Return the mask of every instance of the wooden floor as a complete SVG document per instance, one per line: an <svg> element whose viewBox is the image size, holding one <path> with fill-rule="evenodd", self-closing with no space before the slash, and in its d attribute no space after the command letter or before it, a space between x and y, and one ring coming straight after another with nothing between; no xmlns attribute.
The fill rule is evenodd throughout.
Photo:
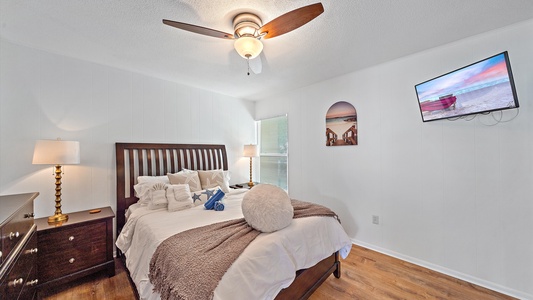
<svg viewBox="0 0 533 300"><path fill-rule="evenodd" d="M331 275L310 298L310 300L367 299L480 299L516 299L481 287L407 262L361 247L354 245L347 259L341 262L342 275L338 280Z"/></svg>
<svg viewBox="0 0 533 300"><path fill-rule="evenodd" d="M39 291L38 295L38 299L71 300L132 300L136 299L134 288L130 282L125 268L120 259L115 259L115 265L116 275L109 278L105 272L90 276L84 278L64 285L59 286L53 289L44 289Z"/></svg>
<svg viewBox="0 0 533 300"><path fill-rule="evenodd" d="M376 299L516 299L493 291L396 259L365 248L354 245L350 254L346 260L342 260L342 275L340 279L330 276L322 286L311 296L311 300ZM54 300L78 300L135 299L133 287L131 285L126 272L120 260L116 260L116 275L108 279L105 274L89 277L54 290L41 291L39 299Z"/></svg>

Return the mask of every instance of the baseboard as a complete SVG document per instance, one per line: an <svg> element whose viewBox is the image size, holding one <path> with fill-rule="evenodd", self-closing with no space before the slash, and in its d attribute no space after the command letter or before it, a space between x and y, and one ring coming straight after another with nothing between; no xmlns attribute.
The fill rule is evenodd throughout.
<svg viewBox="0 0 533 300"><path fill-rule="evenodd" d="M352 239L353 244L379 252L383 254L403 260L425 268L451 276L463 280L489 289L520 299L528 300L527 299L533 300L533 295L519 291L488 281L456 271L437 265L412 257L383 248L370 244L354 239Z"/></svg>

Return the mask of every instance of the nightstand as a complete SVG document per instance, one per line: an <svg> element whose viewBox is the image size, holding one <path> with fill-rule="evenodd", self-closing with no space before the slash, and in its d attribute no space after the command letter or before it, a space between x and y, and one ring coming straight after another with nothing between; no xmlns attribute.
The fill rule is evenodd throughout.
<svg viewBox="0 0 533 300"><path fill-rule="evenodd" d="M69 213L69 220L60 226L48 225L47 217L36 219L38 243L38 261L39 289L47 286L65 283L99 271L105 270L110 277L115 275L115 269L113 255L113 219L115 215L110 207L106 207L95 213L91 210Z"/></svg>
<svg viewBox="0 0 533 300"><path fill-rule="evenodd" d="M248 187L248 182L244 183L242 183L231 185L230 184L230 188L235 189L250 189L249 185ZM253 182L255 186L261 183L258 182Z"/></svg>

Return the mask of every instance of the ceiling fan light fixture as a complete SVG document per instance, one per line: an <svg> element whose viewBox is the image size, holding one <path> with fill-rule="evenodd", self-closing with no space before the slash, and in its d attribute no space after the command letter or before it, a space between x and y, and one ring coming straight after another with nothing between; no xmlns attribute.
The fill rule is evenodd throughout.
<svg viewBox="0 0 533 300"><path fill-rule="evenodd" d="M235 32L236 37L247 36L255 36L257 31L257 29L251 26L241 26L243 27L239 27Z"/></svg>
<svg viewBox="0 0 533 300"><path fill-rule="evenodd" d="M247 12L241 13L235 16L233 20L234 33L232 34L225 32L196 25L180 22L163 19L163 23L169 26L199 34L224 39L234 40L234 48L241 57L247 59L248 67L248 76L250 69L250 60L255 58L263 51L263 45L260 39L268 39L285 34L294 30L309 22L324 12L323 4L317 3L301 7L288 12L278 17L263 25L261 19L255 14Z"/></svg>
<svg viewBox="0 0 533 300"><path fill-rule="evenodd" d="M263 49L263 45L261 41L256 38L252 36L242 36L236 40L235 39L234 47L238 54L242 57L246 59L252 59L256 57L261 53Z"/></svg>
<svg viewBox="0 0 533 300"><path fill-rule="evenodd" d="M253 14L249 13L242 13L238 15L233 19L233 25L235 33L236 38L244 36L253 36L257 37L257 31L261 28L262 24L261 19L257 16Z"/></svg>

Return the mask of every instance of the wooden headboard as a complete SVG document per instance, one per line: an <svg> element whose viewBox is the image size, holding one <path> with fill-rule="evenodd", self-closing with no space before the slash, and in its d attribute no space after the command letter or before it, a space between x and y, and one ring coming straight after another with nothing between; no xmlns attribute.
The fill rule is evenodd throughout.
<svg viewBox="0 0 533 300"><path fill-rule="evenodd" d="M162 176L168 173L175 173L183 169L198 170L206 170L219 169L228 170L227 157L225 145L193 144L167 144L145 143L116 143L116 171L117 179L116 184L117 200L116 207L117 235L125 224L125 212L127 208L138 200L135 196L133 186L137 183L137 176Z"/></svg>

